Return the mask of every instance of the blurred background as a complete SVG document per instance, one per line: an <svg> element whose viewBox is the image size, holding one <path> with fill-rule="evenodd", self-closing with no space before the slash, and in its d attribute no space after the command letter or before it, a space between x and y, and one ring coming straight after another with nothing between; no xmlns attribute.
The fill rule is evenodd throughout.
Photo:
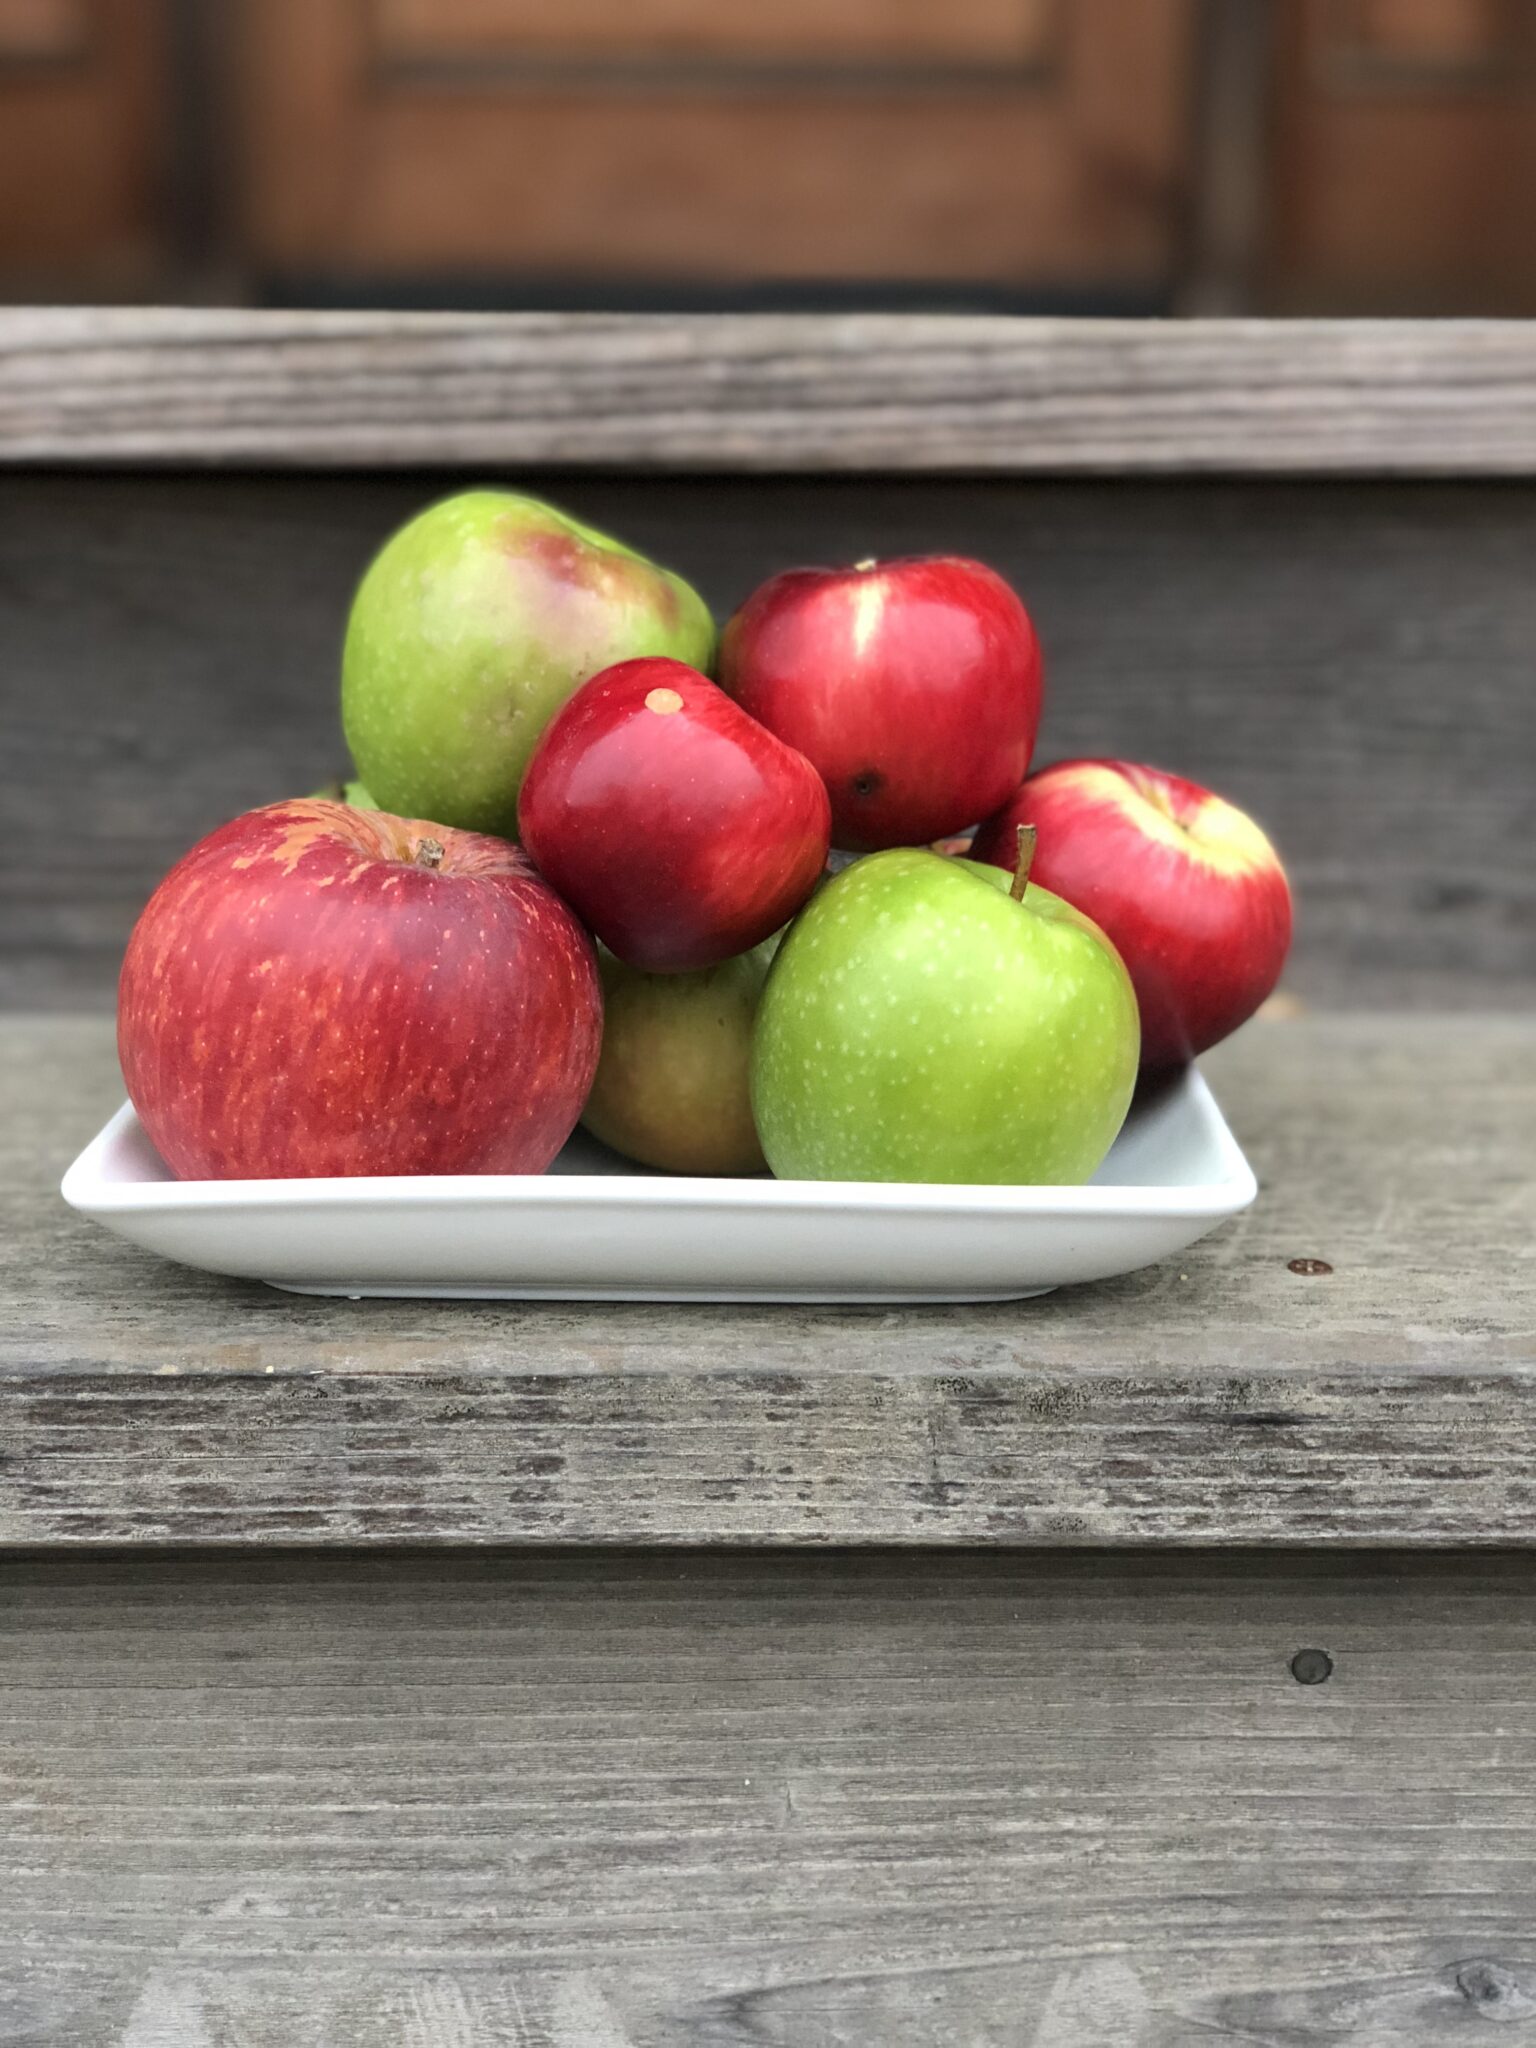
<svg viewBox="0 0 1536 2048"><path fill-rule="evenodd" d="M1536 313L1536 0L0 0L0 299L435 307L971 306L1066 312Z"/></svg>

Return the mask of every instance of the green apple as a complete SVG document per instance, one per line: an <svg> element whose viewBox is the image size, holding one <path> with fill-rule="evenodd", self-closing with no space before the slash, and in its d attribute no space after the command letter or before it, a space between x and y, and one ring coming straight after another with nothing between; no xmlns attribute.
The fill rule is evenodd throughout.
<svg viewBox="0 0 1536 2048"><path fill-rule="evenodd" d="M639 656L667 655L707 670L715 649L715 624L703 600L686 582L623 545L537 500L503 491L477 488L426 508L385 543L360 582L348 620L342 662L342 720L357 772L384 810L515 838L518 792L529 757L547 722L581 682L615 662Z"/></svg>
<svg viewBox="0 0 1536 2048"><path fill-rule="evenodd" d="M754 1125L749 1096L750 1057L755 1016L779 934L750 951L703 970L655 975L629 967L600 946L599 963L605 995L601 1057L581 1121L593 1135L629 1158L649 1166L689 1175L740 1175L763 1171L765 1163Z"/></svg>
<svg viewBox="0 0 1536 2048"><path fill-rule="evenodd" d="M365 809L379 809L373 798L361 780L338 778L311 793L314 797L343 802L352 808Z"/></svg>
<svg viewBox="0 0 1536 2048"><path fill-rule="evenodd" d="M918 849L892 849L860 860L824 886L789 929L763 994L754 1041L751 1098L764 1152L775 1174L793 1178L1003 1184L1076 1184L1088 1180L1107 1154L1129 1106L1138 1067L1139 1019L1130 979L1115 949L1092 922L1058 897L995 868Z"/></svg>

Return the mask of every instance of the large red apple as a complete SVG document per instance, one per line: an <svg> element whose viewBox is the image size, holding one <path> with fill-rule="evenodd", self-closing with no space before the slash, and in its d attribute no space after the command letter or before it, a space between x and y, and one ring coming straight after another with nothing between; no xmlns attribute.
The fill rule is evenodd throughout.
<svg viewBox="0 0 1536 2048"><path fill-rule="evenodd" d="M1091 917L1118 948L1133 981L1141 1013L1143 1068L1166 1068L1198 1055L1244 1022L1276 985L1290 944L1293 910L1286 876L1270 840L1244 812L1195 783L1158 769L1117 760L1073 760L1052 765L1027 779L1008 804L981 828L971 858L1013 869L1020 825L1034 825L1039 836L1029 877Z"/></svg>
<svg viewBox="0 0 1536 2048"><path fill-rule="evenodd" d="M642 658L614 665L585 683L553 718L529 763L519 803L519 836L541 871L621 961L648 972L703 969L751 949L779 929L809 896L821 873L830 844L827 791L809 761L756 722L701 673L669 658Z"/></svg>
<svg viewBox="0 0 1536 2048"><path fill-rule="evenodd" d="M1004 802L1028 769L1041 709L1043 664L1033 623L1016 593L990 568L962 557L936 556L787 571L765 582L729 620L721 640L720 683L750 714L814 762L831 793L833 844L853 852L926 843L973 824Z"/></svg>
<svg viewBox="0 0 1536 2048"><path fill-rule="evenodd" d="M542 1172L575 1126L595 1071L601 1040L601 992L592 945L575 918L517 848L500 840L322 800L295 800L246 813L215 831L187 853L156 890L131 935L120 979L117 1037L129 1094L148 1133L174 1174L194 1179Z"/></svg>

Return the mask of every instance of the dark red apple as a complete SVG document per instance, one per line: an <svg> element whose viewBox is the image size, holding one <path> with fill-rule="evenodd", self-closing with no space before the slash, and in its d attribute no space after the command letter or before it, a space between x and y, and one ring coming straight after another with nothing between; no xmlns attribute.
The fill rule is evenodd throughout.
<svg viewBox="0 0 1536 2048"><path fill-rule="evenodd" d="M501 840L323 800L292 800L241 815L194 846L157 888L131 935L120 979L117 1039L128 1092L149 1135L174 1174L195 1179L542 1172L575 1126L595 1071L601 1040L601 989L590 938L520 850Z"/></svg>
<svg viewBox="0 0 1536 2048"><path fill-rule="evenodd" d="M641 658L614 665L585 683L551 720L528 766L519 803L519 835L540 870L622 962L649 972L698 970L745 952L776 932L808 897L820 876L830 844L827 791L810 762L752 719L702 673L669 658Z"/></svg>
<svg viewBox="0 0 1536 2048"><path fill-rule="evenodd" d="M1275 986L1287 955L1293 926L1288 880L1270 840L1246 814L1194 782L1154 768L1116 760L1073 760L1053 765L1030 777L978 834L970 857L1012 870L1017 855L1018 826L1033 825L1039 834L1029 878L1068 901L1095 921L1120 951L1135 987L1141 1014L1143 1069L1165 1068L1186 1061L1222 1039L1248 1018Z"/></svg>
<svg viewBox="0 0 1536 2048"><path fill-rule="evenodd" d="M936 556L787 571L762 584L728 622L722 637L719 667L721 684L751 715L812 761L831 793L833 844L853 852L925 843L972 825L1004 802L1028 770L1042 704L1042 659L1033 623L1017 594L985 565L961 557Z"/></svg>

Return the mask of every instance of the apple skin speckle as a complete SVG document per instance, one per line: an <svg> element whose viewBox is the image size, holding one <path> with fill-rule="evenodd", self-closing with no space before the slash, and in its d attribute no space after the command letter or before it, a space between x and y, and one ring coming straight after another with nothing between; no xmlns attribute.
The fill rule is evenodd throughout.
<svg viewBox="0 0 1536 2048"><path fill-rule="evenodd" d="M774 1173L785 1178L1072 1186L1089 1180L1110 1148L1129 1107L1139 1062L1139 1022L1134 993L1120 957L1097 927L1061 899L1031 885L1016 903L1005 872L915 849L892 849L858 861L823 887L797 919L781 947L762 999L753 1053L752 1104L764 1151Z"/></svg>

